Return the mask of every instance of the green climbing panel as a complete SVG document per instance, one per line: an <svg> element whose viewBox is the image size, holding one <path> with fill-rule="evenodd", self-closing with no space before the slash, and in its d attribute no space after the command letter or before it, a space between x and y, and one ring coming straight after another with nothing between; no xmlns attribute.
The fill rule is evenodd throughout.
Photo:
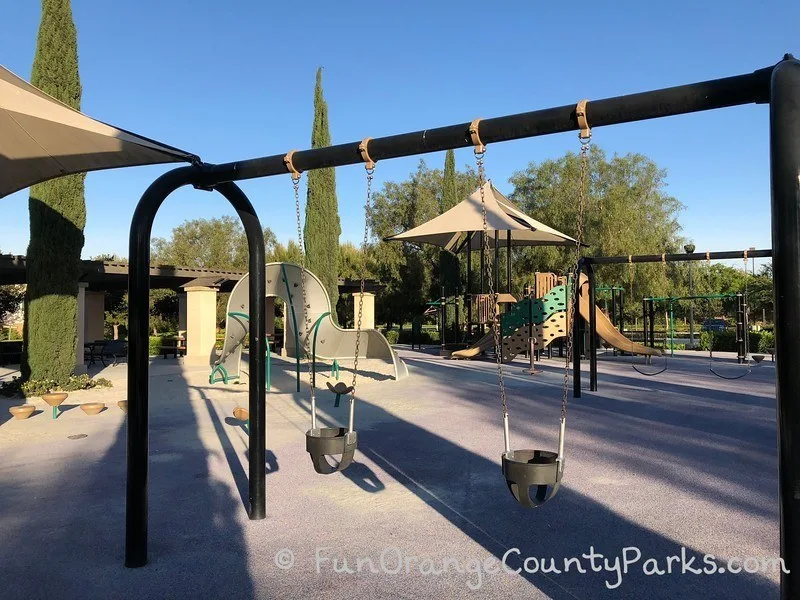
<svg viewBox="0 0 800 600"><path fill-rule="evenodd" d="M534 299L525 299L515 304L511 310L501 316L501 329L503 337L513 334L518 329L529 324L542 324L553 315L566 310L567 304L566 287L562 285L555 287L542 298Z"/></svg>

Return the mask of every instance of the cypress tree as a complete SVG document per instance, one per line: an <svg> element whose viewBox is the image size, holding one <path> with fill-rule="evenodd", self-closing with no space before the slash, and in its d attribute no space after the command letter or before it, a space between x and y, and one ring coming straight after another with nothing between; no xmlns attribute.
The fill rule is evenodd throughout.
<svg viewBox="0 0 800 600"><path fill-rule="evenodd" d="M307 196L304 235L307 268L320 278L327 290L333 307L332 315L335 319L338 293L339 240L341 229L336 192L335 173L334 168L328 168L309 171L307 179ZM314 100L314 117L311 144L312 149L331 145L327 104L323 96L322 81L322 67L317 70Z"/></svg>
<svg viewBox="0 0 800 600"><path fill-rule="evenodd" d="M27 254L27 274L25 340L22 369L22 376L27 379L50 379L61 383L74 372L77 334L77 299L80 256L84 241L83 230L85 225L84 174L63 177L32 186L29 199L30 239ZM32 85L79 111L82 92L78 69L77 37L69 0L42 0L42 13L31 79Z"/></svg>
<svg viewBox="0 0 800 600"><path fill-rule="evenodd" d="M440 207L440 214L454 207L458 202L454 150L448 150L446 153L442 184L442 193ZM440 251L440 268L441 286L446 297L455 296L458 292L458 287L460 271L458 257L447 251ZM455 320L456 314L455 306L447 306L446 315L447 328L449 332L448 339L459 341L456 334L458 325Z"/></svg>

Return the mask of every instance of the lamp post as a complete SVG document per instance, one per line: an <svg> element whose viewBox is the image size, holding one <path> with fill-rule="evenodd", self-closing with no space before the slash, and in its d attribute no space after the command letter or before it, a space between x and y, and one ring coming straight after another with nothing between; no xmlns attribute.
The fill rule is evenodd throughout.
<svg viewBox="0 0 800 600"><path fill-rule="evenodd" d="M693 300L690 300L689 315L689 347L694 348L694 321ZM689 262L688 268L689 286L689 295L694 296L693 283L692 262ZM684 245L684 249L687 254L691 254L694 253L696 248L694 244L691 243Z"/></svg>

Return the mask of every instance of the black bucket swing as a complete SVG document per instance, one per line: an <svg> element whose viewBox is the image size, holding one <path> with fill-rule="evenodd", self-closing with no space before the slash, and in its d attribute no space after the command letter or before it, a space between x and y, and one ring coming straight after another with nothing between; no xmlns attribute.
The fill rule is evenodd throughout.
<svg viewBox="0 0 800 600"><path fill-rule="evenodd" d="M361 328L366 271L366 258L364 258L361 271L359 306L356 333L353 379L350 387L349 416L347 427L318 427L317 420L315 389L312 377L312 366L309 364L309 379L311 411L311 427L306 433L306 448L311 458L314 469L319 474L330 474L343 471L352 464L357 446L357 433L354 428L354 412ZM306 295L305 274L305 255L303 242L299 190L300 173L292 163L293 150L284 157L284 162L292 178L294 189L297 219L298 237L301 254L302 266L301 286L303 298L306 332L310 331L309 306ZM371 197L371 187L375 163L370 159L367 149L369 137L359 145L359 150L367 172L367 192L365 212L365 229L363 250L366 251Z"/></svg>
<svg viewBox="0 0 800 600"><path fill-rule="evenodd" d="M504 439L504 451L501 458L503 474L510 492L523 508L537 508L555 496L560 486L564 471L564 447L569 364L572 353L571 335L568 337L558 445L558 452L536 449L511 449L509 429L509 420L504 386L499 319L497 312L496 293L494 289L489 244L484 182L484 165L483 160L486 149L479 136L479 118L470 124L469 132L476 158L482 209L485 264L489 289L492 322L499 387L502 407ZM588 145L591 134L586 119L585 100L576 106L576 114L581 130L579 137L582 148L580 201L578 223L578 240L583 236L583 214L585 206L585 184L588 155ZM569 317L571 323L575 313L575 296L573 292L569 305ZM580 256L580 242L576 246L576 265ZM576 281L577 277L573 276L572 281Z"/></svg>

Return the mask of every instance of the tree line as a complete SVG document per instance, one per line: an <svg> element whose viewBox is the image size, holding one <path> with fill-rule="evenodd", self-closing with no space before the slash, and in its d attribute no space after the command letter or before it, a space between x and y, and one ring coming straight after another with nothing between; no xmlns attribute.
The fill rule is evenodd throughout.
<svg viewBox="0 0 800 600"><path fill-rule="evenodd" d="M431 246L382 241L385 237L415 227L449 209L477 189L477 176L471 165L457 170L451 152L445 156L445 169L431 168L423 159L405 180L384 182L374 196L374 206L369 216L370 238L366 253L350 242L339 244L337 277L357 279L364 259L368 278L380 284L376 305L377 321L390 327L409 323L425 311L426 303L440 298L444 279L446 296L465 291L467 261ZM585 256L680 253L688 240L682 235L679 219L682 204L666 192L666 173L645 155L633 154L609 156L595 145L590 151L587 200L584 221ZM772 314L772 270L766 265L754 276L749 268L695 262L691 266L687 263L608 265L597 268L598 286L624 286L626 301L626 318L630 323L641 315L641 297L689 295L689 268L692 272L694 295L748 291L751 311L759 317ZM571 236L577 236L579 156L571 152L561 157L531 164L511 176L509 198L527 214ZM233 217L191 220L175 228L169 238L153 240L153 260L157 263L245 271L247 267L247 244L243 229ZM520 297L536 271L568 272L574 260L574 248L528 247L512 249L512 293ZM281 243L270 229L264 231L268 261L300 262L299 246L294 239ZM732 303L713 301L693 304L697 320L733 312ZM339 320L345 325L352 325L352 305L346 297L338 304ZM472 262L473 292L478 292L480 268L477 251ZM500 250L501 290L505 291L506 250ZM676 304L676 317L688 314L688 302Z"/></svg>

